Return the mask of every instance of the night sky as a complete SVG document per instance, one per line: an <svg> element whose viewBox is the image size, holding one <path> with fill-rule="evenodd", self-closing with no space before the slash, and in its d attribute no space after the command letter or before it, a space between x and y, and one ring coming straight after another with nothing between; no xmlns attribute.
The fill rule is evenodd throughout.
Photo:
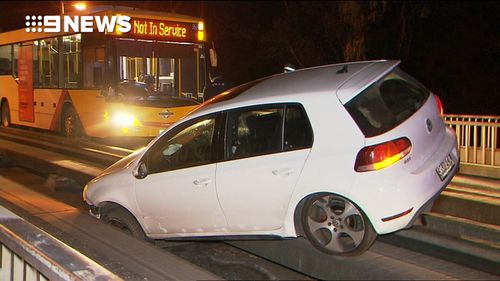
<svg viewBox="0 0 500 281"><path fill-rule="evenodd" d="M493 115L500 115L499 70L499 22L498 18L500 5L497 1L444 2L432 1L370 1L348 2L341 1L323 2L271 1L259 2L229 1L186 2L168 1L86 1L91 5L103 4L135 7L159 11L179 13L204 18L209 40L214 41L218 54L220 69L226 80L239 84L282 71L284 64L291 63L298 67L305 67L349 61L379 59L398 59L402 61L401 67L422 82L442 99L446 113ZM0 5L0 30L5 31L24 27L24 17L29 14L43 15L57 13L60 9L60 1L2 1ZM71 9L71 2L66 2L66 10Z"/></svg>

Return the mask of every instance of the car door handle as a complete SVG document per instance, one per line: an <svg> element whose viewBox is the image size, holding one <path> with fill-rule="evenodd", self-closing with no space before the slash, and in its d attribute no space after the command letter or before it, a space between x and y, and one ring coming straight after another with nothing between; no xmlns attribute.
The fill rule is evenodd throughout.
<svg viewBox="0 0 500 281"><path fill-rule="evenodd" d="M275 170L272 171L273 175L280 176L278 175L288 176L294 173L294 169L292 168L285 168L287 169Z"/></svg>
<svg viewBox="0 0 500 281"><path fill-rule="evenodd" d="M200 179L193 181L193 184L197 186L201 186L205 187L208 186L209 183L211 183L211 179L207 178L203 179Z"/></svg>

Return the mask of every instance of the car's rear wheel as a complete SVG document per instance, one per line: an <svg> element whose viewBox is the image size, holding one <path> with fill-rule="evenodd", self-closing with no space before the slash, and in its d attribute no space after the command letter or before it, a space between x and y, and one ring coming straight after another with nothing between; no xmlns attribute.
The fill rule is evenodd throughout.
<svg viewBox="0 0 500 281"><path fill-rule="evenodd" d="M10 126L10 115L8 103L7 101L4 101L1 105L0 111L1 115L0 114L1 119L1 123L2 127L6 127Z"/></svg>
<svg viewBox="0 0 500 281"><path fill-rule="evenodd" d="M139 239L143 240L147 240L146 236L142 228L133 215L132 216L129 212L118 207L115 207L104 212L101 217L102 221L115 227L122 231Z"/></svg>
<svg viewBox="0 0 500 281"><path fill-rule="evenodd" d="M347 199L333 194L319 194L309 197L304 205L301 215L301 220L303 229L306 236L313 246L321 251L329 254L345 256L359 255L367 250L375 240L377 236L365 214L354 203Z"/></svg>

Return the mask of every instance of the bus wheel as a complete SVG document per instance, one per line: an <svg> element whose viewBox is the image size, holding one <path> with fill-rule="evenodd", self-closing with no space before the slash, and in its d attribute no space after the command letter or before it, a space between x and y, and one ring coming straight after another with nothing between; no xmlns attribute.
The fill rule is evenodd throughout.
<svg viewBox="0 0 500 281"><path fill-rule="evenodd" d="M2 127L6 127L10 126L10 115L8 103L7 101L6 101L1 104L1 110L0 108L1 116L1 123Z"/></svg>
<svg viewBox="0 0 500 281"><path fill-rule="evenodd" d="M62 134L67 137L77 137L82 136L82 128L79 120L78 119L77 115L73 107L69 106L64 111L62 118Z"/></svg>

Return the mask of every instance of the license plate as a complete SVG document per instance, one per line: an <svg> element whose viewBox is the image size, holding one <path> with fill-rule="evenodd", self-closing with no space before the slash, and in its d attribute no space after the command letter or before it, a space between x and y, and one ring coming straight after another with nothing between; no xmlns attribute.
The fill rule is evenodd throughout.
<svg viewBox="0 0 500 281"><path fill-rule="evenodd" d="M444 180L455 165L455 163L453 159L449 153L446 157L440 164L436 169L436 173L437 173L441 181L443 181Z"/></svg>

